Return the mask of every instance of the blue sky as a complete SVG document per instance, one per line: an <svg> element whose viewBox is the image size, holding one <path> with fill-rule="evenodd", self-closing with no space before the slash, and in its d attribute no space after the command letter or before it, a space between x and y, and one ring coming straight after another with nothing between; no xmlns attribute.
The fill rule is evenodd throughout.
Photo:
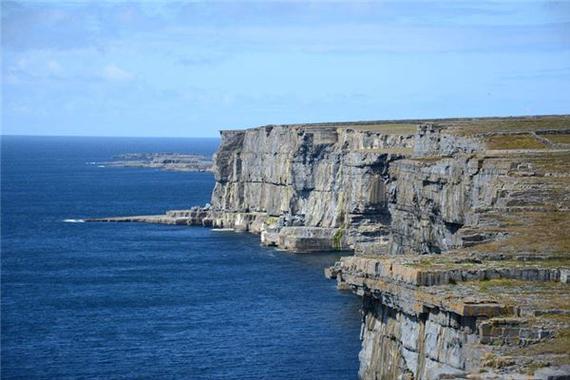
<svg viewBox="0 0 570 380"><path fill-rule="evenodd" d="M219 129L237 129L272 123L499 115L570 113L570 2L539 1L361 2L235 2L2 1L2 134L134 136L216 136Z"/></svg>

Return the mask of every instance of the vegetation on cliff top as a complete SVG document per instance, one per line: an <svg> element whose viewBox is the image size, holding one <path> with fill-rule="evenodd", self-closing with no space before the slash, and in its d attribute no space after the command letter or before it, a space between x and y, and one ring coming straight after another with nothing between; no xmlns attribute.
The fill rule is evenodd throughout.
<svg viewBox="0 0 570 380"><path fill-rule="evenodd" d="M430 123L439 125L450 129L454 133L467 136L490 133L505 132L528 132L544 130L559 130L570 129L570 115L547 115L545 116L490 117L472 118L423 119L384 120L370 121L340 122L310 123L308 124L285 124L281 126L313 128L325 127L348 128L382 132L387 134L406 135L415 134L418 124Z"/></svg>
<svg viewBox="0 0 570 380"><path fill-rule="evenodd" d="M490 137L487 141L487 147L494 150L501 149L543 149L546 147L545 144L539 141L533 136L529 134L524 134L522 135L495 135Z"/></svg>

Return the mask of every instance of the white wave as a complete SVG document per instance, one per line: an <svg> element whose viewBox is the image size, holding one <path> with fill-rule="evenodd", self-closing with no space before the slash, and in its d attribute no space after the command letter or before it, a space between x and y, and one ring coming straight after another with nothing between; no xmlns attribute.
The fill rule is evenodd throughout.
<svg viewBox="0 0 570 380"><path fill-rule="evenodd" d="M101 168L105 168L107 166L103 165L97 165L97 167Z"/></svg>
<svg viewBox="0 0 570 380"><path fill-rule="evenodd" d="M218 231L231 232L235 230L232 228L213 228L212 231Z"/></svg>
<svg viewBox="0 0 570 380"><path fill-rule="evenodd" d="M63 222L70 223L83 223L86 221L82 219L64 219Z"/></svg>

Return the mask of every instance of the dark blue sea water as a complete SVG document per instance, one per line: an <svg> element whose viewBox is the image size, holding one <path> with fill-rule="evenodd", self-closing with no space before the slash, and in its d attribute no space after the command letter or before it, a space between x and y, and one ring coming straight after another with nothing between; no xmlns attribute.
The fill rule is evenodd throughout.
<svg viewBox="0 0 570 380"><path fill-rule="evenodd" d="M334 282L323 279L322 269L337 259L334 254L296 255L261 247L256 235L222 232L197 227L133 224L63 223L64 219L98 216L160 213L168 209L183 208L208 202L214 181L210 173L180 173L141 169L101 168L87 163L107 160L120 153L169 151L211 154L216 148L217 140L23 137L2 137L1 208L1 307L1 374L4 379L102 378L231 379L356 379L359 344L359 301L354 295L336 291Z"/></svg>

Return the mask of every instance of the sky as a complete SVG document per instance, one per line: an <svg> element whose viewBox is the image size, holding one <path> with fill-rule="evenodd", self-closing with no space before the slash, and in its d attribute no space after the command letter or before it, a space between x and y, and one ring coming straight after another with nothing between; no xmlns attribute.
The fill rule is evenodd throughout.
<svg viewBox="0 0 570 380"><path fill-rule="evenodd" d="M570 113L570 1L459 1L294 2L86 1L1 1L2 39L2 134L37 135L216 137L220 129L238 129L270 124L330 121L549 114Z"/></svg>

